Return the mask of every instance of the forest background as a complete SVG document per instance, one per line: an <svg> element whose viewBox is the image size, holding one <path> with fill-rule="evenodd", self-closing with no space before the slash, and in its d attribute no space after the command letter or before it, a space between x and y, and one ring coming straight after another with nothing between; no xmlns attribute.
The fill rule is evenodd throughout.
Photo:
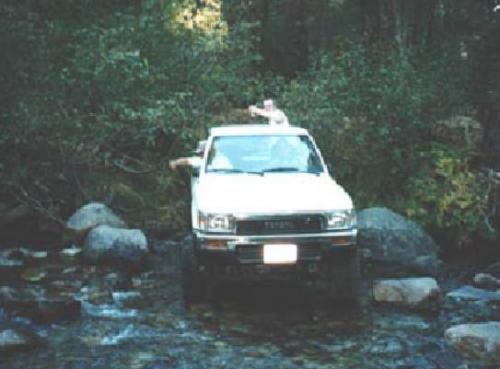
<svg viewBox="0 0 500 369"><path fill-rule="evenodd" d="M163 234L180 234L188 229L189 174L170 171L168 161L177 156L188 155L213 125L252 122L245 108L267 97L275 98L293 123L310 129L339 182L349 190L358 208L384 205L415 220L428 229L448 251L463 248L476 249L499 242L499 191L484 168L494 168L497 163L489 148L500 108L500 61L499 12L494 13L495 0L3 0L0 5L0 128L0 227L22 233L57 232L75 209L91 200L105 202L122 215L130 224ZM434 127L457 116L468 117L480 123L483 140L473 148L434 137Z"/></svg>

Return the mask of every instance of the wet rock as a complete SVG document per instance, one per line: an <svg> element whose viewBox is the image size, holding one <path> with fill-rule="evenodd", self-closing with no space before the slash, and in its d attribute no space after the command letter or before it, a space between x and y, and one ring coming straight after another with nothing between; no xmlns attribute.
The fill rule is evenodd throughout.
<svg viewBox="0 0 500 369"><path fill-rule="evenodd" d="M127 227L126 223L109 208L105 205L101 203L89 203L76 211L68 220L66 224L66 229L79 235L87 233L90 230L100 225L106 225L118 228L125 228Z"/></svg>
<svg viewBox="0 0 500 369"><path fill-rule="evenodd" d="M23 255L24 258L36 260L40 260L44 259L48 257L48 252L43 250L42 251L34 250L28 249L30 248L21 247L19 250Z"/></svg>
<svg viewBox="0 0 500 369"><path fill-rule="evenodd" d="M398 339L392 338L387 339L382 341L383 342L378 342L370 348L369 353L372 354L377 355L398 356L403 353L404 349L403 345Z"/></svg>
<svg viewBox="0 0 500 369"><path fill-rule="evenodd" d="M17 260L11 259L5 257L0 252L0 281L7 284L14 283L18 279L19 275L22 271L25 263L21 260Z"/></svg>
<svg viewBox="0 0 500 369"><path fill-rule="evenodd" d="M17 289L9 287L0 287L0 306L10 311L16 315L24 316L43 323L68 320L74 320L80 316L80 302L71 297L56 294L56 295L48 294L46 290L42 288L35 288Z"/></svg>
<svg viewBox="0 0 500 369"><path fill-rule="evenodd" d="M114 228L104 225L94 228L88 235L84 247L84 257L89 261L93 263L102 262L125 262L128 264L133 264L137 266L141 263L148 252L148 247L147 240L143 232L137 229L126 229Z"/></svg>
<svg viewBox="0 0 500 369"><path fill-rule="evenodd" d="M104 318L119 319L136 318L139 314L138 310L134 309L123 308L114 304L107 304L97 305L89 303L90 302L83 301L82 306L84 313L90 316Z"/></svg>
<svg viewBox="0 0 500 369"><path fill-rule="evenodd" d="M68 258L74 258L78 256L82 253L82 249L74 246L71 247L67 248L66 248L60 251L61 256Z"/></svg>
<svg viewBox="0 0 500 369"><path fill-rule="evenodd" d="M459 301L463 300L480 302L487 303L493 302L494 303L500 303L500 292L496 291L491 291L480 289L470 286L465 286L458 289L452 291L447 294L445 298L455 301Z"/></svg>
<svg viewBox="0 0 500 369"><path fill-rule="evenodd" d="M0 353L4 353L16 350L29 348L41 343L41 339L33 333L22 332L16 329L0 329Z"/></svg>
<svg viewBox="0 0 500 369"><path fill-rule="evenodd" d="M405 274L417 272L422 274L433 275L438 273L440 262L437 256L438 248L433 240L420 226L406 218L385 208L370 208L358 212L358 243L361 248L370 249L373 261L387 266L391 265L403 270Z"/></svg>
<svg viewBox="0 0 500 369"><path fill-rule="evenodd" d="M402 279L380 280L375 282L373 289L374 300L379 303L392 304L417 309L424 309L435 308L440 300L441 294L440 289L436 281L432 278L406 278Z"/></svg>
<svg viewBox="0 0 500 369"><path fill-rule="evenodd" d="M143 297L141 293L138 291L116 291L112 292L112 299L114 303L118 306L131 307L135 307L139 304L138 303L142 302Z"/></svg>
<svg viewBox="0 0 500 369"><path fill-rule="evenodd" d="M96 305L109 304L113 302L112 297L111 290L106 288L95 286L84 286L80 291L80 298L89 302L92 304Z"/></svg>
<svg viewBox="0 0 500 369"><path fill-rule="evenodd" d="M34 319L38 321L45 322L64 321L77 319L80 317L81 307L81 302L70 298L61 296L54 298L49 297L45 299L38 301L37 308L39 314Z"/></svg>
<svg viewBox="0 0 500 369"><path fill-rule="evenodd" d="M457 147L461 149L466 149L470 151L479 152L483 138L483 127L479 122L469 117L463 116L455 116L445 120L439 121L432 125L432 129L431 131L433 138L440 142Z"/></svg>
<svg viewBox="0 0 500 369"><path fill-rule="evenodd" d="M445 335L447 342L457 350L466 360L483 365L498 365L500 362L500 322L483 322L485 323L468 324L464 324L452 327L446 330Z"/></svg>
<svg viewBox="0 0 500 369"><path fill-rule="evenodd" d="M166 254L177 253L180 247L180 243L172 240L157 240L151 243L151 251L156 254Z"/></svg>
<svg viewBox="0 0 500 369"><path fill-rule="evenodd" d="M474 277L473 281L475 286L479 288L491 290L496 290L500 289L500 278L495 277L490 274L484 273L479 273L474 276Z"/></svg>
<svg viewBox="0 0 500 369"><path fill-rule="evenodd" d="M29 268L25 270L24 270L22 274L21 275L22 279L28 282L39 282L46 278L48 274L47 271L41 269L35 268Z"/></svg>
<svg viewBox="0 0 500 369"><path fill-rule="evenodd" d="M23 267L24 263L23 261L19 260L15 260L3 258L2 258L0 254L0 271L4 270L5 271L16 269Z"/></svg>
<svg viewBox="0 0 500 369"><path fill-rule="evenodd" d="M500 262L498 262L487 267L483 272L491 275L496 278L500 278Z"/></svg>

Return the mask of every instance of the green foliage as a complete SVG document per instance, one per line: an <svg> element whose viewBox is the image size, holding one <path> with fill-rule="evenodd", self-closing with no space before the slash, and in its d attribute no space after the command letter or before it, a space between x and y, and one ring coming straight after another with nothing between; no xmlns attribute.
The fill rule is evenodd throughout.
<svg viewBox="0 0 500 369"><path fill-rule="evenodd" d="M23 1L5 0L0 6L0 45L5 53L0 61L0 118L3 124L0 139L0 202L24 202L48 217L61 220L87 200L107 201L138 226L156 224L172 230L187 227L189 178L183 170L173 173L168 167L169 159L190 154L197 141L205 137L210 126L224 122L248 122L246 106L268 96L276 97L292 122L310 129L338 179L354 197L358 207L385 205L404 212L431 227L473 233L482 227L484 209L483 186L468 159L448 148L429 145L431 124L452 115L488 111L498 93L495 79L488 82L497 63L494 35L474 48L475 39L493 21L485 16L485 2L425 2L411 1L409 6L379 6L382 2L275 0L268 1L172 0L77 0ZM475 63L462 56L463 51L477 50ZM474 22L464 21L472 13Z"/></svg>
<svg viewBox="0 0 500 369"><path fill-rule="evenodd" d="M485 231L485 220L488 204L488 197L487 182L485 178L471 169L470 160L463 152L442 145L434 144L422 148L418 170L409 180L405 198L401 200L401 204L406 207L405 211L407 215L415 219L424 225L439 229L441 233L445 232L457 244L465 244L471 240L466 237L479 231Z"/></svg>
<svg viewBox="0 0 500 369"><path fill-rule="evenodd" d="M84 202L92 200L108 201L139 224L155 219L173 229L185 226L189 185L187 177L168 168L168 160L178 156L189 155L197 140L206 136L208 125L216 115L228 107L253 101L260 90L259 83L252 69L259 60L258 54L253 52L252 24L240 24L227 32L213 32L198 25L191 27L179 22L179 10L193 10L193 1L168 2L148 0L139 8L132 2L112 5L114 13L97 7L93 18L87 17L91 4L76 6L82 17L75 20L63 10L1 5L0 10L12 18L0 26L2 41L8 51L1 77L8 83L2 88L3 100L9 101L1 111L6 127L0 140L0 151L4 160L0 176L1 192L16 201L24 202L54 218L63 218ZM25 20L21 11L31 12L36 22ZM216 11L208 14L212 17L218 15Z"/></svg>
<svg viewBox="0 0 500 369"><path fill-rule="evenodd" d="M392 204L396 195L404 189L409 177L413 175L419 164L419 144L428 139L431 124L457 109L467 105L460 91L463 82L451 79L441 85L435 83L437 76L445 72L446 62L442 56L440 64L425 64L425 70L418 66L419 55L412 56L413 64L398 57L397 51L386 50L379 55L373 54L368 58L363 50L356 47L345 45L335 53L319 55L314 69L291 83L284 96L284 104L292 114L293 120L309 127L314 134L326 158L332 162L334 171L341 182L350 188L359 207L374 204ZM441 89L451 92L442 97ZM441 96L440 102L436 102L436 96Z"/></svg>

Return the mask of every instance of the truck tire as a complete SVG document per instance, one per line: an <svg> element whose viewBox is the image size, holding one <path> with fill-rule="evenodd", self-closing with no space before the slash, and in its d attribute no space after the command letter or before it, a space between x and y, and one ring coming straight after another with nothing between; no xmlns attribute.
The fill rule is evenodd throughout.
<svg viewBox="0 0 500 369"><path fill-rule="evenodd" d="M182 288L184 303L188 306L193 304L206 302L210 300L211 294L211 285L201 274L198 268L198 264L196 254L196 237L193 233L193 241L185 244L182 250Z"/></svg>
<svg viewBox="0 0 500 369"><path fill-rule="evenodd" d="M329 264L327 270L327 295L330 301L352 304L356 304L359 302L360 282L361 278L360 273L360 264L359 253L357 248L351 252L335 257Z"/></svg>

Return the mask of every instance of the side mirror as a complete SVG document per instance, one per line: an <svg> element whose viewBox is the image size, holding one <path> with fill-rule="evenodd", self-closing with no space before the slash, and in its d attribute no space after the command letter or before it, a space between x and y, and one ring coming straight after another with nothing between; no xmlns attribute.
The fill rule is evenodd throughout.
<svg viewBox="0 0 500 369"><path fill-rule="evenodd" d="M192 169L191 173L192 177L196 177L195 178L199 177L200 173L200 167L196 166L193 166Z"/></svg>
<svg viewBox="0 0 500 369"><path fill-rule="evenodd" d="M327 163L326 165L329 173L332 178L335 178L332 165L330 164L332 163Z"/></svg>

